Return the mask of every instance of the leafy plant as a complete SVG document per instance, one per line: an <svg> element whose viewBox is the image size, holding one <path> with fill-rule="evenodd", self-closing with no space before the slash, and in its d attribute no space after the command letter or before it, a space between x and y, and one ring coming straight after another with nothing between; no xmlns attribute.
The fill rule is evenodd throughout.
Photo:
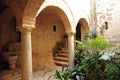
<svg viewBox="0 0 120 80"><path fill-rule="evenodd" d="M68 67L66 70L61 72L56 70L56 74L55 75L56 79L63 80L87 80L86 74L84 68L84 66L71 66L73 67Z"/></svg>
<svg viewBox="0 0 120 80"><path fill-rule="evenodd" d="M105 72L105 61L99 58L103 55L101 54L97 54L99 53L95 54L90 54L88 57L87 55L85 59L84 60L83 65L87 66L84 68L86 68L86 72L89 79L93 78L91 79L95 80L104 79L106 74L105 74L104 70Z"/></svg>
<svg viewBox="0 0 120 80"><path fill-rule="evenodd" d="M97 30L95 29L93 29L90 34L91 38L93 39L97 37Z"/></svg>
<svg viewBox="0 0 120 80"><path fill-rule="evenodd" d="M76 66L77 65L81 65L81 61L84 57L83 56L83 50L81 49L77 51L76 52L74 56L74 65Z"/></svg>
<svg viewBox="0 0 120 80"><path fill-rule="evenodd" d="M103 35L104 34L105 26L106 25L102 25L100 28L100 33Z"/></svg>
<svg viewBox="0 0 120 80"><path fill-rule="evenodd" d="M58 72L60 71L56 70L55 77L56 79L63 80L70 80L69 77L70 73L68 71L62 72Z"/></svg>
<svg viewBox="0 0 120 80"><path fill-rule="evenodd" d="M52 52L53 50L53 55L54 57L56 53L57 55L60 50L61 50L62 46L62 43L61 42L57 42L55 46L54 45Z"/></svg>
<svg viewBox="0 0 120 80"><path fill-rule="evenodd" d="M82 41L76 40L75 39L76 45L77 43L76 48L77 50L84 49L87 47Z"/></svg>
<svg viewBox="0 0 120 80"><path fill-rule="evenodd" d="M90 43L92 48L90 48L94 51L92 52L95 53L100 50L106 50L104 49L108 48L109 44L107 40L103 37L101 36L102 37L97 37L94 39L92 39Z"/></svg>
<svg viewBox="0 0 120 80"><path fill-rule="evenodd" d="M106 80L119 80L120 78L120 63L118 62L111 61L107 61L106 69L107 75L107 76Z"/></svg>
<svg viewBox="0 0 120 80"><path fill-rule="evenodd" d="M80 41L76 40L74 41L78 44L76 44L76 49L74 57L74 61L75 65L67 68L65 71L63 69L62 72L56 70L56 74L55 75L57 79L62 80L119 80L120 78L120 62L116 61L116 57L117 56L120 55L120 50L114 51L115 52L115 56L111 57L107 55L110 59L101 59L103 58L103 54L106 54L106 52L102 52L101 54L101 50L105 50L109 47L109 43L105 38L101 36L97 37L98 36L90 37L88 34L85 39L86 40ZM109 54L110 55L113 53Z"/></svg>

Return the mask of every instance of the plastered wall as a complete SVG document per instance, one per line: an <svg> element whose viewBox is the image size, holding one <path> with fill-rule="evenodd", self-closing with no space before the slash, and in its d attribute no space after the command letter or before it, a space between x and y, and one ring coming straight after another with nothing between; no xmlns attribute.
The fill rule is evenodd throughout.
<svg viewBox="0 0 120 80"><path fill-rule="evenodd" d="M33 58L33 69L35 70L42 69L51 68L55 67L54 61L53 60L52 49L55 45L57 41L62 41L63 35L65 32L65 28L62 22L58 16L59 15L56 15L52 13L46 13L44 14L42 13L37 17L36 22L36 26L35 30L32 31L32 50L33 48L32 52L33 56L32 54ZM57 26L56 27L56 31L53 31L53 25Z"/></svg>

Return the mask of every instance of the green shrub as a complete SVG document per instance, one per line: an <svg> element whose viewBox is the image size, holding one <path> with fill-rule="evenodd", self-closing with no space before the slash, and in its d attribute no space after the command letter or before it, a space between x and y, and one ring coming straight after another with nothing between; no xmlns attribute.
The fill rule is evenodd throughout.
<svg viewBox="0 0 120 80"><path fill-rule="evenodd" d="M61 42L57 42L55 46L53 48L52 53L53 51L53 56L55 56L55 54L59 54L58 53L61 49L62 47L62 43Z"/></svg>

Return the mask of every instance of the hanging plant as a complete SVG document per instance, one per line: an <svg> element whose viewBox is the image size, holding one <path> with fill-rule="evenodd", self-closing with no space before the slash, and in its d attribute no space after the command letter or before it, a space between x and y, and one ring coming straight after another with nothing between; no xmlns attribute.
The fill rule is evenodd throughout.
<svg viewBox="0 0 120 80"><path fill-rule="evenodd" d="M63 37L66 38L68 37L68 34L66 33L64 33Z"/></svg>

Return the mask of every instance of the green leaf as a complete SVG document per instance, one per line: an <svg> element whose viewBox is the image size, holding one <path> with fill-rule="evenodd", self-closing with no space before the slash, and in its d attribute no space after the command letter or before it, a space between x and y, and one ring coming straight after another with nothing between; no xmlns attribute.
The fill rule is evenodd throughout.
<svg viewBox="0 0 120 80"><path fill-rule="evenodd" d="M59 71L57 70L56 69L55 77L58 79L63 80L61 75Z"/></svg>

